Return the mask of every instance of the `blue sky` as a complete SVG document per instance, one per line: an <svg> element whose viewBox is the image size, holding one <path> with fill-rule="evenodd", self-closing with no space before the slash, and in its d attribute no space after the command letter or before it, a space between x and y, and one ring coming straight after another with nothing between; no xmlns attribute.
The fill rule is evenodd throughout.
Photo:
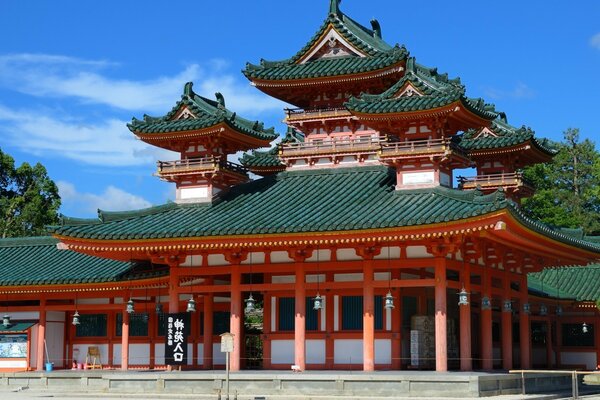
<svg viewBox="0 0 600 400"><path fill-rule="evenodd" d="M229 108L248 118L262 120L282 133L283 104L252 88L240 72L247 61L256 63L262 58L274 60L290 57L308 41L326 17L329 0L190 1L186 2L104 0L100 2L31 0L27 1L5 1L0 4L0 105L0 147L20 162L42 162L59 185L63 202L62 213L73 216L94 217L96 209L121 210L161 204L174 198L174 187L153 177L156 159L170 160L178 157L150 147L135 139L125 125L134 116L166 114L179 98L186 81L194 80L194 91L211 98L217 90L224 94ZM470 97L483 97L507 113L510 124L531 126L539 136L560 140L565 128L580 127L582 137L597 141L600 98L600 2L593 0L573 2L546 0L488 2L476 1L446 1L410 2L394 0L344 0L340 7L347 14L367 26L372 17L379 19L386 42L404 44L418 62L462 78Z"/></svg>

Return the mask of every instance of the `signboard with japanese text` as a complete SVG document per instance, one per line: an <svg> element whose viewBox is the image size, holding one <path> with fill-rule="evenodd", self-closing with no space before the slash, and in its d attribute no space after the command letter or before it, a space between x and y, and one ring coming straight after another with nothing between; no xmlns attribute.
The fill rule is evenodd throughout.
<svg viewBox="0 0 600 400"><path fill-rule="evenodd" d="M187 332L189 331L188 326L190 322L189 313L174 313L166 314L165 323L165 363L168 365L183 365L187 364Z"/></svg>

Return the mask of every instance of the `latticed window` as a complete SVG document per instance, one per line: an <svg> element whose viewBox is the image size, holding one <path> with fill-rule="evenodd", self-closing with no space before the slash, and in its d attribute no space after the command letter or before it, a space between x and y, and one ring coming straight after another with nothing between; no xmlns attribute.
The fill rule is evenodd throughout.
<svg viewBox="0 0 600 400"><path fill-rule="evenodd" d="M76 326L76 337L103 337L107 336L107 314L81 314L79 320L80 320L80 324Z"/></svg>
<svg viewBox="0 0 600 400"><path fill-rule="evenodd" d="M363 296L342 296L342 330L363 330ZM379 330L383 329L383 296L375 296L374 301L374 320L375 329Z"/></svg>
<svg viewBox="0 0 600 400"><path fill-rule="evenodd" d="M148 325L149 313L130 313L129 328L129 336L135 337L144 336L148 336ZM116 313L116 319L115 336L122 336L122 327L123 317L122 313Z"/></svg>
<svg viewBox="0 0 600 400"><path fill-rule="evenodd" d="M219 335L230 331L230 312L222 311L215 311L213 314L213 335Z"/></svg>
<svg viewBox="0 0 600 400"><path fill-rule="evenodd" d="M278 312L278 327L279 331L293 331L295 327L295 297L282 297L278 299L279 303ZM305 305L306 309L305 314L305 329L308 331L318 330L318 311L313 309L313 297L306 297Z"/></svg>

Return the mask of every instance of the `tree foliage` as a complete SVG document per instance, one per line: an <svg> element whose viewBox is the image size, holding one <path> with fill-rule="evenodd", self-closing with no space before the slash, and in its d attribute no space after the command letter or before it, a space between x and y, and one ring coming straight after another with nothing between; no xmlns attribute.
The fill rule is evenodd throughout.
<svg viewBox="0 0 600 400"><path fill-rule="evenodd" d="M524 169L524 176L534 187L536 191L535 195L523 201L523 207L525 212L532 217L555 226L569 228L583 228L585 235L600 235L600 154L591 140L586 139L581 142L578 129L569 128L564 133L564 141L554 144L558 152L551 163L539 164Z"/></svg>
<svg viewBox="0 0 600 400"><path fill-rule="evenodd" d="M44 234L44 226L58 222L58 209L60 205L60 199L57 186L49 177L44 166L39 163L33 166L25 162L16 168L14 159L0 149L0 238L39 235Z"/></svg>

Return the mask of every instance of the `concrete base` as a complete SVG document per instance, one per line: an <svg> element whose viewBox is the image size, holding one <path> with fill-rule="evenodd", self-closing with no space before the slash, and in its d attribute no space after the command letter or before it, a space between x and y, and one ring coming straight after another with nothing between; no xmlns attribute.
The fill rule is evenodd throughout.
<svg viewBox="0 0 600 400"><path fill-rule="evenodd" d="M354 396L358 398L382 398L409 397L432 398L437 397L460 398L471 398L522 393L521 375L470 372L450 372L444 373L413 371L382 371L373 373L326 371L309 371L300 373L265 371L244 371L230 374L230 394L237 393L246 397L277 396L301 397L306 396L320 397L329 396ZM130 372L104 371L65 371L8 373L0 374L0 388L8 389L22 387L40 390L87 393L127 393L186 394L213 395L226 392L225 373L211 371L175 372L134 371ZM526 384L527 393L538 393L570 389L571 377L560 377L540 374L528 377Z"/></svg>

